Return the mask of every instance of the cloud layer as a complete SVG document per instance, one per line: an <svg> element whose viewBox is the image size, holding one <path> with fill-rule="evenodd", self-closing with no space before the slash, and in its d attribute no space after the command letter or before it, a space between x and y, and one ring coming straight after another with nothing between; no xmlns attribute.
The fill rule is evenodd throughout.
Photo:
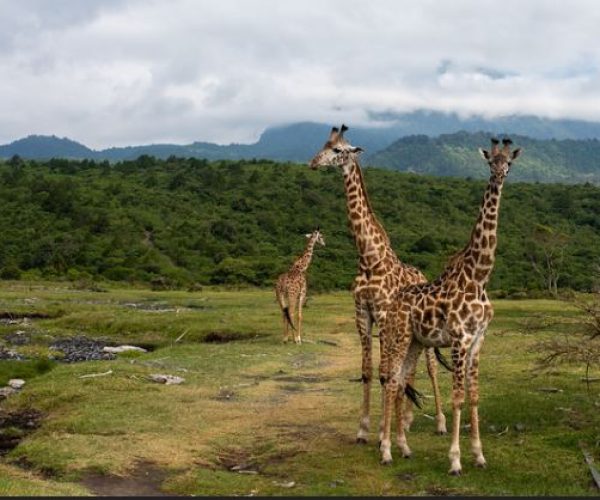
<svg viewBox="0 0 600 500"><path fill-rule="evenodd" d="M492 117L509 113L600 120L600 49L597 32L600 21L600 5L592 0L563 3L542 0L493 2L483 1L306 0L300 3L277 0L220 0L216 2L189 0L52 0L0 0L3 28L0 34L0 142L6 142L33 132L72 137L92 147L159 142L188 143L198 139L222 143L254 141L266 126L302 120L366 124L380 112L403 112L423 108Z"/></svg>

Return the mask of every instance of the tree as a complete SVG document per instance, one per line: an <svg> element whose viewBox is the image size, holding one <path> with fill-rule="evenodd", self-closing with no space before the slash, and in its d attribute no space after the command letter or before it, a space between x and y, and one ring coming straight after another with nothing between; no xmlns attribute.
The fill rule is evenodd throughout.
<svg viewBox="0 0 600 500"><path fill-rule="evenodd" d="M551 293L554 297L558 297L558 283L563 267L565 253L565 249L569 242L569 236L549 226L540 224L536 224L531 236L529 252L529 258L533 268L542 281L544 289Z"/></svg>

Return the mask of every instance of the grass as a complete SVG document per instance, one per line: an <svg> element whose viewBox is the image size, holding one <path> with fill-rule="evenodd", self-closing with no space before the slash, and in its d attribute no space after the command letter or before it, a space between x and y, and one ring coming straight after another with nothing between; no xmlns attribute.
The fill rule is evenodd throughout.
<svg viewBox="0 0 600 500"><path fill-rule="evenodd" d="M462 433L463 477L447 476L450 437L434 435L433 400L428 398L423 410L418 410L408 438L415 458L402 461L396 448L392 467L380 467L374 431L367 447L354 445L362 385L351 380L360 376L360 346L354 327L352 298L347 292L311 296L305 314L304 338L308 341L301 346L281 343L281 318L271 290L156 292L143 289L110 289L106 292L74 290L63 284L4 282L0 288L0 311L45 313L50 317L0 325L0 337L18 330L29 334L34 345L12 348L43 359L53 338L82 334L109 341L153 347L150 353L120 356L115 360L69 364L53 363L50 370L41 361L5 362L0 366L0 383L14 375L28 380L24 389L1 404L10 411L30 406L44 413L42 423L0 462L0 495L85 495L80 482L89 472L127 476L141 459L155 463L168 473L162 488L169 493L204 495L432 495L453 494L504 495L597 495L578 445L582 440L600 463L599 386L582 384L583 366L562 366L540 371L536 365L539 354L532 350L537 340L561 333L555 324L535 334L523 327L540 318L576 318L577 311L555 301L494 301L496 314L482 351L480 415L483 446L489 466L484 470L475 469L471 461L467 431ZM150 373L168 373L186 378L183 385L159 385L146 380ZM440 371L444 408L450 425L450 374ZM432 391L421 360L416 386L428 396ZM373 430L379 417L379 388L373 389ZM110 375L92 378L79 377L110 370ZM230 471L236 464L257 474ZM554 393L539 391L549 386L562 390Z"/></svg>

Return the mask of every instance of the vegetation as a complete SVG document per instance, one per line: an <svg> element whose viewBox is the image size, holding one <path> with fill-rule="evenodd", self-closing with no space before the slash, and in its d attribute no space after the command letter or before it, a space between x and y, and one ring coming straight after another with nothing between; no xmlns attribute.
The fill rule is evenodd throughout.
<svg viewBox="0 0 600 500"><path fill-rule="evenodd" d="M423 359L419 365L416 385L426 396L423 410L417 410L409 438L415 457L409 461L397 459L391 467L380 467L376 441L379 389L374 390L371 440L366 447L354 444L360 401L360 342L355 332L352 297L347 291L311 295L305 314L304 345L281 344L280 313L270 290L221 291L207 288L200 292L108 288L103 292L72 290L66 283L4 282L0 288L0 309L42 317L0 326L1 339L18 330L31 339L29 344L9 346L23 355L42 357L55 338L80 335L155 348L149 353L119 356L116 360L53 364L48 371L28 374L25 387L2 403L3 410L35 409L43 414L38 428L31 432L0 462L0 494L86 494L89 474L104 474L108 488L117 475L131 478L139 462L151 461L165 473L158 486L171 493L202 495L442 495L595 495L578 443L583 440L598 463L600 385L581 382L587 370L582 364L539 369L536 342L562 334L566 325L552 326L533 334L523 326L539 316L552 320L580 317L577 308L555 300L494 300L496 314L482 352L480 414L482 439L489 466L484 470L473 467L467 438L462 442L464 475L458 479L447 475L450 437L434 435L432 394ZM165 373L185 377L183 385L162 385L149 382L148 374ZM450 415L451 374L439 371L445 414ZM23 361L1 361L14 367ZM590 369L589 377L598 377L597 369ZM110 371L105 376L80 378Z"/></svg>
<svg viewBox="0 0 600 500"><path fill-rule="evenodd" d="M478 148L488 146L492 134L481 132L475 133L460 132L451 134L444 134L434 138L423 135L416 135L401 138L386 148L368 158L368 164L404 171L431 175L482 178L487 177L487 172L479 158ZM567 183L600 182L600 143L598 139L577 140L533 139L529 137L510 134L516 146L523 147L526 152L512 170L510 179L531 182L562 182Z"/></svg>
<svg viewBox="0 0 600 500"><path fill-rule="evenodd" d="M312 172L304 165L281 164L265 161L209 162L201 160L172 158L166 161L142 156L136 161L113 164L84 161L51 160L43 163L15 160L0 165L0 278L5 279L65 279L89 285L96 280L154 283L159 288L217 284L269 286L304 248L304 234L320 224L328 244L317 252L308 276L314 289L348 289L356 269L356 251L347 225L342 177L338 170ZM500 218L498 260L490 287L504 294L530 289L547 289L547 281L532 264L539 250L532 225L542 225L553 232L569 235L562 248L553 286L588 291L592 285L589 265L600 260L600 189L591 185L568 186L513 183L509 177L505 187ZM374 208L401 259L422 269L431 278L437 275L450 255L459 250L468 240L484 188L484 181L426 177L368 168L364 174Z"/></svg>

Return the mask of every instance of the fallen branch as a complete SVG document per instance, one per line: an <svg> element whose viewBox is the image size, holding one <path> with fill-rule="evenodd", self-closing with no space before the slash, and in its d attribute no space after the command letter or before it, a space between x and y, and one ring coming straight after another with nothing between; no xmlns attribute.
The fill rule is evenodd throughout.
<svg viewBox="0 0 600 500"><path fill-rule="evenodd" d="M173 342L176 343L180 342L183 337L189 332L189 329L187 329Z"/></svg>
<svg viewBox="0 0 600 500"><path fill-rule="evenodd" d="M83 375L78 377L79 379L90 378L100 377L109 375L113 373L113 371L111 370L106 371L108 372L96 373L89 374Z"/></svg>
<svg viewBox="0 0 600 500"><path fill-rule="evenodd" d="M590 471L595 484L598 489L600 489L600 472L596 468L593 463L593 459L591 455L580 445L580 449L581 449L584 456L585 461L587 464Z"/></svg>
<svg viewBox="0 0 600 500"><path fill-rule="evenodd" d="M600 377L596 377L590 378L582 377L581 380L583 382L587 382L587 383L600 381Z"/></svg>

